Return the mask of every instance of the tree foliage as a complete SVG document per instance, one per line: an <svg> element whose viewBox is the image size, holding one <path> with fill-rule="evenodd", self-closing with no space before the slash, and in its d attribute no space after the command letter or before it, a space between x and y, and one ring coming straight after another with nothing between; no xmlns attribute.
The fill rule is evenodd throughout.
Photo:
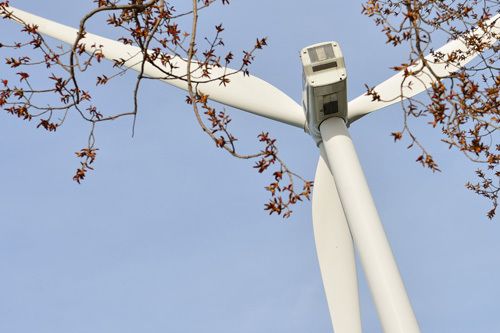
<svg viewBox="0 0 500 333"><path fill-rule="evenodd" d="M426 119L430 127L440 129L443 137L442 141L451 148L463 152L466 157L477 164L476 181L467 182L466 187L478 194L491 200L492 208L487 214L490 219L495 215L500 189L500 144L498 138L500 123L500 73L499 68L500 46L496 42L500 37L499 23L495 20L489 20L500 11L500 2L485 0L457 1L419 1L413 0L393 1L371 0L364 4L362 12L373 18L387 38L387 42L398 47L402 45L410 50L408 60L400 65L393 68L398 71L405 70L405 79L402 83L402 87L417 79L420 74L425 71L431 74L436 81L427 92L427 97L410 98L404 105L405 119L402 130L391 133L396 141L402 139L403 135L408 135L412 142L410 147L417 147L420 151L417 162L435 171L439 171L437 163L412 130L410 120L416 118ZM468 50L455 50L446 54L440 52L434 47L441 44L433 41L439 37L449 41L462 39ZM435 61L445 62L451 71L458 69L454 74L440 76L434 72L430 63L425 57L430 53ZM480 53L476 61L464 65L464 60L468 55ZM378 96L376 90L368 89L368 93L378 100L385 96Z"/></svg>
<svg viewBox="0 0 500 333"><path fill-rule="evenodd" d="M162 74L161 80L182 80L188 84L188 95L185 101L192 107L199 125L218 147L238 158L256 160L254 167L261 173L273 166L273 181L266 188L272 196L265 208L271 214L276 213L288 217L291 213L291 206L304 198L309 199L312 184L291 171L279 156L275 138L271 139L268 133L260 133L257 138L264 148L253 154L240 154L237 150L236 138L230 131L231 119L225 110L218 110L209 104L209 97L197 89L207 82L217 81L224 86L231 83L231 75L241 72L249 76L249 67L254 59L255 52L266 45L266 38L258 39L251 50L243 52L236 70L229 70L228 65L234 66L235 55L231 52L221 55L218 48L225 45L222 36L225 28L220 24L215 26L212 37L198 37L198 16L201 11L216 4L229 5L229 0L192 0L192 9L178 14L174 5L164 0L94 0L95 9L83 16L79 24L77 37L73 45L68 46L50 43L38 30L38 26L24 22L9 10L9 1L0 3L0 15L21 24L27 38L23 41L0 44L0 50L17 54L5 56L6 67L11 70L9 79L1 77L0 106L5 111L22 120L38 122L36 127L52 132L63 126L70 110L76 110L83 121L89 123L91 127L86 146L75 154L82 160L73 178L78 184L84 179L96 158L98 150L94 130L97 124L124 117L137 118L140 103L138 96L142 80L151 78L144 74L144 69L147 64L155 66ZM138 46L142 55L139 65L139 74L135 83L132 111L123 113L118 110L102 110L92 103L92 96L100 93L100 87L108 85L130 69L125 64L131 59L111 59L113 66L104 73L95 73L96 65L104 61L103 45L88 45L85 40L86 29L92 27L91 19L99 19L101 13L105 13L108 26L121 30L118 41L126 45ZM95 76L95 87L84 87L80 76L88 72ZM174 73L180 58L187 66L187 71L181 75ZM214 77L211 72L215 68L227 68L222 76ZM179 21L191 16L191 26L185 29ZM33 75L45 75L44 86L39 86L39 80L32 80ZM295 184L297 180L303 183L299 191ZM12 74L20 80L12 81Z"/></svg>
<svg viewBox="0 0 500 333"><path fill-rule="evenodd" d="M98 152L94 130L99 123L125 117L137 118L140 103L138 96L142 80L151 78L144 74L145 65L152 65L161 71L163 80L181 80L187 83L189 93L186 100L193 110L199 125L217 147L238 158L256 160L254 167L260 174L272 168L273 181L266 188L272 197L265 207L271 214L276 213L288 218L291 205L310 196L312 184L291 171L279 156L276 141L266 133L260 133L257 138L264 148L254 154L241 154L237 149L237 138L230 131L231 118L225 110L217 110L198 88L207 82L216 81L222 86L231 84L231 76L241 71L247 75L256 52L266 46L266 38L259 38L250 50L242 52L240 58L231 52L221 54L220 47L224 46L222 24L215 25L211 36L198 37L198 14L216 4L229 6L229 0L192 0L192 10L179 13L171 2L163 0L95 0L95 9L83 16L79 24L78 35L73 45L67 46L50 43L37 31L37 27L23 22L9 12L9 1L0 3L0 15L22 24L26 40L0 44L0 51L5 52L5 67L11 71L8 79L0 75L0 107L9 114L28 122L35 121L36 127L53 133L64 124L70 110L76 110L83 121L91 124L87 144L76 154L81 160L73 179L79 184L91 169ZM478 165L474 181L467 182L466 187L478 194L491 200L492 208L487 214L491 218L495 215L500 191L500 145L497 139L500 122L499 107L500 82L498 33L497 22L490 19L500 10L498 1L483 0L439 1L404 0L400 1L370 0L363 5L362 12L372 18L386 36L388 42L396 47L405 46L410 50L408 59L393 69L406 73L401 87L410 86L422 73L433 76L435 82L427 92L427 97L418 96L409 98L403 105L405 119L401 129L391 134L397 142L406 136L410 138L410 146L419 150L416 161L434 171L440 171L437 162L420 141L411 125L413 119L425 119L430 126L441 130L443 142L451 148L463 152L466 157ZM91 19L99 19L103 12L109 26L120 31L119 43L138 46L142 55L133 93L134 104L131 111L123 113L117 110L102 110L92 103L92 97L129 70L125 65L131 59L109 59L114 67L96 74L97 65L105 59L102 45L89 45L85 43L86 27L92 27ZM445 41L460 39L466 43L468 49L442 53L434 47L443 44L435 39L444 37ZM427 54L432 54L433 62L444 62L450 67L450 75L441 75L434 72ZM85 87L80 79L86 72L95 76L95 86ZM183 75L174 74L178 59L183 59L188 69ZM212 73L213 68L227 68L232 65L236 70L226 70L224 75L215 77ZM367 93L375 99L385 99L373 88L369 88ZM476 61L465 64L464 59L475 53L481 54ZM39 80L32 80L33 75L45 75L45 85L39 86ZM188 28L179 22L187 17L191 19ZM294 181L302 182L301 186L296 186ZM408 98L401 93L402 100Z"/></svg>

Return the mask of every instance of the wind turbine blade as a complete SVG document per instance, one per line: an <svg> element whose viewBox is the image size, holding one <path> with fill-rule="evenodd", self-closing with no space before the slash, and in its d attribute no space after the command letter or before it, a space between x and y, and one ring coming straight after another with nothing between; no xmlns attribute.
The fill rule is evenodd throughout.
<svg viewBox="0 0 500 333"><path fill-rule="evenodd" d="M354 250L352 237L348 226L333 177L325 161L326 156L322 143L319 148L321 152L316 173L312 204L314 233L319 263L333 327L335 332L362 332L356 266Z"/></svg>
<svg viewBox="0 0 500 333"><path fill-rule="evenodd" d="M227 86L221 85L218 80L211 81L207 79L199 85L199 90L208 96L211 100L261 116L301 128L305 128L305 117L301 106L280 90L268 83L254 76L246 77L234 70L222 68L212 68L211 73L211 78L217 78L226 75L230 82ZM139 48L93 34L87 33L81 43L86 44L87 51L91 50L92 45L99 49L108 60L127 60L123 66L140 71L143 56ZM78 30L46 19L12 7L6 7L11 13L25 23L38 26L38 32L73 46ZM187 72L187 61L179 56L172 57L171 63L178 67L172 70L167 72L172 74L169 79L166 74L156 67L165 68L158 59L155 66L146 62L144 70L145 75L156 78L181 89L188 90L186 78ZM201 78L201 71L195 71L191 77ZM23 24L11 16L7 18L19 23ZM196 79L196 81L203 81L203 79ZM195 62L193 67L198 67Z"/></svg>
<svg viewBox="0 0 500 333"><path fill-rule="evenodd" d="M373 101L372 96L362 95L349 102L348 107L348 116L351 123L368 114L374 111L401 101L400 95L404 95L404 99L412 97L431 87L431 83L435 81L428 68L425 68L416 78L412 77L406 80L402 88L402 84L404 77L404 71L402 71L375 87L375 91L385 101ZM460 67L453 66L441 61L435 62L432 53L425 57L425 58L436 75L443 77L458 71ZM455 51L467 52L467 46L462 40L458 39L448 43L434 52L437 54L450 54ZM473 33L480 41L480 43L492 43L497 42L491 36L491 34L486 34L481 28L476 28ZM492 31L495 35L500 33L500 14L497 15L486 21L485 26L494 23ZM459 62L462 67L479 55L479 53L473 53ZM422 63L418 62L417 64L409 68L410 71L419 69Z"/></svg>

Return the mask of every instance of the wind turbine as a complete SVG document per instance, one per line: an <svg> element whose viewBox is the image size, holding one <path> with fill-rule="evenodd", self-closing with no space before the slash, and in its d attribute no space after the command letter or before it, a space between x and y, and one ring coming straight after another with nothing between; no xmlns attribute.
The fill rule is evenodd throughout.
<svg viewBox="0 0 500 333"><path fill-rule="evenodd" d="M361 323L353 240L358 252L384 332L416 332L420 331L403 283L346 126L369 113L399 101L398 97L402 92L406 98L427 90L433 78L425 70L417 80L413 80L412 89L401 85L404 74L398 73L374 89L389 102L372 102L370 97L362 95L347 104L346 82L347 76L341 51L337 43L329 42L310 46L300 51L304 70L304 88L305 115L302 107L275 87L253 76L247 78L237 74L231 76L231 84L222 88L217 82L205 83L199 89L211 99L236 108L304 129L311 135L318 145L320 154L316 175L313 199L313 221L317 252L333 325L335 332L361 332ZM125 65L138 71L143 56L138 48L88 33L83 41L89 44L102 45L101 51L107 59L128 59ZM9 11L26 24L37 24L39 32L70 44L74 43L77 30L11 7ZM457 69L429 60L436 75L447 75ZM437 50L445 54L458 49L467 49L458 39ZM161 79L165 74L146 62L145 75ZM178 59L175 75L185 76L187 72L184 60ZM179 80L163 80L168 83L187 90L187 82ZM213 68L213 77L224 74ZM477 56L473 55L463 61L462 65ZM478 31L476 35L484 40L484 36ZM491 21L496 22L498 14ZM497 22L496 31L500 30Z"/></svg>

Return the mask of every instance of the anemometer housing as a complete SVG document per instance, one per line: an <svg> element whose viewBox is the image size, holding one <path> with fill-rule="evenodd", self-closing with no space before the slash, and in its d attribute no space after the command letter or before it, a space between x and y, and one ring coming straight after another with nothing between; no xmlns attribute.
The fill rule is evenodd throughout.
<svg viewBox="0 0 500 333"><path fill-rule="evenodd" d="M319 130L320 124L325 120L331 117L339 117L347 121L347 76L344 59L338 43L334 42L327 42L312 45L303 49L300 54L303 67L303 105L306 116L307 124L310 133L317 143L321 142L321 134Z"/></svg>

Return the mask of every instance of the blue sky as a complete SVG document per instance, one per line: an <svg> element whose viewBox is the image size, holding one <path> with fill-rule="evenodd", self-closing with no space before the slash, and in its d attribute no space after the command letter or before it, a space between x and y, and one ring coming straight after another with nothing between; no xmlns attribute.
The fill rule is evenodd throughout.
<svg viewBox="0 0 500 333"><path fill-rule="evenodd" d="M270 177L259 175L248 161L235 160L216 148L199 129L183 92L159 82L145 82L141 95L135 137L131 138L132 119L119 120L98 127L96 135L99 152L94 169L80 186L71 179L79 163L74 153L85 146L88 127L74 115L55 133L47 133L4 112L0 114L0 210L0 331L12 333L31 332L182 332L331 332L331 325L314 247L310 201L296 207L290 220L268 215L262 208L268 197L263 188ZM390 133L402 127L402 111L396 105L365 117L351 126L351 133L423 332L500 332L500 250L498 217L490 221L484 216L490 204L463 187L475 168L460 154L439 143L439 132L419 123L414 126L444 172L433 174L414 163L418 152L405 150L408 143L394 144ZM394 73L388 68L406 60L404 52L385 44L384 37L370 19L361 15L360 1L295 1L232 1L230 6L217 6L201 14L202 32L222 22L226 28L225 43L235 54L254 45L255 38L268 36L269 46L259 54L250 71L301 102L301 67L298 52L307 45L332 40L339 42L346 60L350 100L364 93L364 84L375 85ZM231 109L233 131L240 140L242 153L260 149L255 136L264 130L277 139L281 154L291 168L313 181L319 151L312 140L303 131ZM92 1L12 1L11 5L74 27L82 15L92 8ZM134 74L123 77L93 101L103 109L130 110ZM381 332L368 289L359 273L363 322L365 332ZM2 38L14 38L17 25L1 20ZM106 34L101 24L89 32ZM8 57L10 52L0 48L0 57Z"/></svg>

